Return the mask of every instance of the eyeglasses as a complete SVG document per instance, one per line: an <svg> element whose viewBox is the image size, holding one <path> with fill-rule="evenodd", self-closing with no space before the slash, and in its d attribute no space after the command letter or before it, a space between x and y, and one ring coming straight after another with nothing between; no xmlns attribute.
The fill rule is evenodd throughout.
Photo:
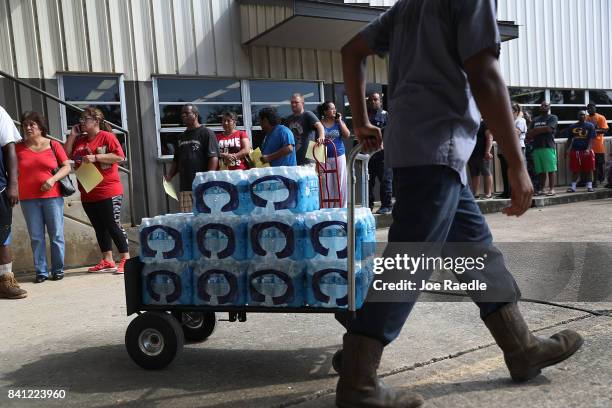
<svg viewBox="0 0 612 408"><path fill-rule="evenodd" d="M91 117L81 117L79 120L80 123L86 123L88 121L92 121L95 119Z"/></svg>

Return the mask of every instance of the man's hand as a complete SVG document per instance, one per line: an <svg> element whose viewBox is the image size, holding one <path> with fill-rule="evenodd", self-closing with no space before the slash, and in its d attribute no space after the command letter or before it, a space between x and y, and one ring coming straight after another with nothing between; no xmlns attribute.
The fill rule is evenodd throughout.
<svg viewBox="0 0 612 408"><path fill-rule="evenodd" d="M9 200L10 205L13 207L19 203L18 186L12 184L7 187L6 192L7 190L7 196Z"/></svg>
<svg viewBox="0 0 612 408"><path fill-rule="evenodd" d="M368 123L364 126L355 128L354 130L357 140L361 143L363 143L363 151L367 153L376 151L382 149L382 136L381 129Z"/></svg>
<svg viewBox="0 0 612 408"><path fill-rule="evenodd" d="M92 163L96 162L96 155L86 155L84 156L83 157L83 162L88 163Z"/></svg>
<svg viewBox="0 0 612 408"><path fill-rule="evenodd" d="M56 181L52 178L50 178L45 181L45 183L41 186L40 190L44 192L49 191L54 185Z"/></svg>
<svg viewBox="0 0 612 408"><path fill-rule="evenodd" d="M508 176L511 192L511 205L501 211L508 216L520 216L526 212L531 207L534 190L530 178L526 169L523 165L516 168L508 168Z"/></svg>

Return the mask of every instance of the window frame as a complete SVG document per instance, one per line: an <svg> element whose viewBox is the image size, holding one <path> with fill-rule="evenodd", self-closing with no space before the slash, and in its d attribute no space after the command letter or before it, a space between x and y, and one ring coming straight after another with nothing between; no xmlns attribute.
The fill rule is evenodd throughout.
<svg viewBox="0 0 612 408"><path fill-rule="evenodd" d="M248 135L251 142L253 142L253 136L252 131L260 131L262 126L253 126L251 105L258 105L269 106L278 103L262 102L251 102L250 85L251 81L298 82L305 82L318 84L319 93L321 101L315 103L320 104L325 100L324 89L324 81L318 80L268 79L270 78L250 78L246 79L242 78L222 77L198 76L154 75L152 79L153 98L156 132L157 156L157 160L164 161L172 160L173 155L162 155L161 144L161 133L182 133L186 129L184 126L171 128L163 128L161 124L161 116L160 105L183 105L190 102L164 102L159 100L158 80L176 80L193 79L206 81L207 80L227 80L240 81L241 102L243 121L243 125L235 127L240 130L244 130ZM203 103L195 103L195 105L209 105L238 104L235 102L225 103L217 102L207 102ZM206 126L214 132L218 132L224 130L219 126ZM308 104L313 104L316 102L312 102Z"/></svg>
<svg viewBox="0 0 612 408"><path fill-rule="evenodd" d="M79 106L84 105L97 105L120 106L121 120L120 124L114 124L126 129L128 125L127 118L127 110L125 100L125 96L124 75L120 73L107 73L99 72L93 73L57 72L58 86L58 90L59 98L73 105ZM65 98L64 77L113 77L118 79L119 95L119 101L108 102L90 101L85 100L81 101L67 101ZM61 131L65 141L66 136L70 133L67 121L67 107L64 105L60 105L60 115ZM118 132L113 129L113 133L121 133L123 132Z"/></svg>

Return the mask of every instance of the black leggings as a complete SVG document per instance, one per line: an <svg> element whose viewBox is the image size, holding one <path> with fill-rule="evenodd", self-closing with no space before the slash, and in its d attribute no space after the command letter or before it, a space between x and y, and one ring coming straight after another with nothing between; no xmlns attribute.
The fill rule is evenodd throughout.
<svg viewBox="0 0 612 408"><path fill-rule="evenodd" d="M124 253L128 253L128 242L127 235L121 224L120 215L121 215L122 195L94 202L83 202L82 205L95 231L97 240L102 253L112 251L112 242L114 242L119 252Z"/></svg>

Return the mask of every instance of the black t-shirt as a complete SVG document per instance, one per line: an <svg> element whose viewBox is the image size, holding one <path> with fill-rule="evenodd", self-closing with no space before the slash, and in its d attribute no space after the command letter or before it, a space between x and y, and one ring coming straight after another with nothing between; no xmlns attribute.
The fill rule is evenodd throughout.
<svg viewBox="0 0 612 408"><path fill-rule="evenodd" d="M212 131L204 126L193 129L189 129L179 135L177 141L177 145L173 160L177 163L178 167L180 184L180 191L192 191L192 183L197 172L203 172L207 171L209 157L219 157L219 152L218 143L216 137Z"/></svg>
<svg viewBox="0 0 612 408"><path fill-rule="evenodd" d="M314 141L316 131L315 124L320 121L311 111L305 111L301 114L288 116L285 120L286 126L290 128L294 135L297 165L301 165L313 162L305 157L308 149L309 141Z"/></svg>
<svg viewBox="0 0 612 408"><path fill-rule="evenodd" d="M485 152L486 146L486 133L488 129L484 121L482 121L478 130L476 138L476 144L472 153L470 159L476 159L480 160L484 159Z"/></svg>
<svg viewBox="0 0 612 408"><path fill-rule="evenodd" d="M557 127L558 119L556 115L549 115L545 116L539 116L534 119L531 125L531 129L543 127L548 127L552 129L552 132L542 133L534 137L532 143L532 148L555 148L554 135Z"/></svg>

